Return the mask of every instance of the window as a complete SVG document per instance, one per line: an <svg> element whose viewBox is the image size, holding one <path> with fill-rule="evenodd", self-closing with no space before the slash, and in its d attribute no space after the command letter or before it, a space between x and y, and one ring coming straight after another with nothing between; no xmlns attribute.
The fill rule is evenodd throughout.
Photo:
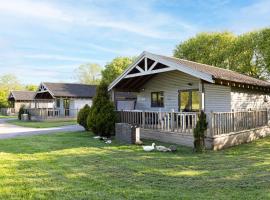
<svg viewBox="0 0 270 200"><path fill-rule="evenodd" d="M179 110L182 111L186 112L199 111L200 107L199 97L199 93L198 90L187 90L183 91L179 91Z"/></svg>
<svg viewBox="0 0 270 200"><path fill-rule="evenodd" d="M151 95L151 107L164 107L164 92L160 91L161 92L152 92Z"/></svg>
<svg viewBox="0 0 270 200"><path fill-rule="evenodd" d="M56 99L56 107L59 108L60 108L60 99Z"/></svg>

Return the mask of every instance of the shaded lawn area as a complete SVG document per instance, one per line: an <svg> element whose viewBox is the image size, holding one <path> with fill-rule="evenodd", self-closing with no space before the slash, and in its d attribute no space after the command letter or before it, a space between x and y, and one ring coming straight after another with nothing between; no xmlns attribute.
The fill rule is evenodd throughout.
<svg viewBox="0 0 270 200"><path fill-rule="evenodd" d="M194 154L190 148L180 147L178 153L144 152L140 146L121 145L114 142L109 145L94 139L90 133L79 132L75 133L61 133L50 135L43 135L27 137L20 137L12 139L0 140L0 199L156 199L258 199L270 199L270 138L263 139L253 143L243 145L219 152L209 152L202 154Z"/></svg>
<svg viewBox="0 0 270 200"><path fill-rule="evenodd" d="M8 121L8 123L16 125L25 127L38 128L45 128L56 127L68 125L72 125L77 124L76 120L72 119L66 119L64 120L60 120L42 121L28 121L14 120Z"/></svg>

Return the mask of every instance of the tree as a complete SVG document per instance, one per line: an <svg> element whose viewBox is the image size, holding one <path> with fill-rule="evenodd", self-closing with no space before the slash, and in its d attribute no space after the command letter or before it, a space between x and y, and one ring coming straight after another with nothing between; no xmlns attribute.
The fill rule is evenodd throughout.
<svg viewBox="0 0 270 200"><path fill-rule="evenodd" d="M212 33L201 33L190 39L179 44L174 51L174 56L178 58L185 59L197 62L211 65L229 69L231 68L231 51L233 43L236 38L236 36L229 32L225 32L221 33L214 32Z"/></svg>
<svg viewBox="0 0 270 200"><path fill-rule="evenodd" d="M207 129L208 124L206 119L206 115L202 110L201 113L199 115L199 119L193 132L194 140L194 150L197 152L202 152L205 148L205 143L204 141L205 137L205 133Z"/></svg>
<svg viewBox="0 0 270 200"><path fill-rule="evenodd" d="M35 91L39 88L38 87L37 85L29 84L25 86L25 89L29 91Z"/></svg>
<svg viewBox="0 0 270 200"><path fill-rule="evenodd" d="M88 131L87 122L87 118L90 112L90 107L87 103L82 109L81 108L78 114L77 119L78 124L79 124L84 127L85 130Z"/></svg>
<svg viewBox="0 0 270 200"><path fill-rule="evenodd" d="M7 99L9 94L11 90L19 90L23 89L23 87L19 82L19 81L16 76L15 76L11 74L5 74L7 75L0 76L0 107L8 107L8 103Z"/></svg>
<svg viewBox="0 0 270 200"><path fill-rule="evenodd" d="M80 83L89 84L98 84L100 82L100 78L102 67L100 65L92 63L89 63L81 65L75 70L75 75L77 79L78 79Z"/></svg>
<svg viewBox="0 0 270 200"><path fill-rule="evenodd" d="M134 60L134 58L128 57L116 57L116 58L111 61L111 62L106 65L104 70L102 72L102 81L109 85L109 84L121 74Z"/></svg>
<svg viewBox="0 0 270 200"><path fill-rule="evenodd" d="M110 137L114 130L116 120L116 116L115 109L113 102L110 101L110 98L107 90L108 86L105 82L101 82L99 86L97 88L96 96L94 97L92 106L90 110L90 112L87 118L87 124L88 128L94 132L94 134L102 136Z"/></svg>
<svg viewBox="0 0 270 200"><path fill-rule="evenodd" d="M174 56L180 58L211 65L218 67L230 69L256 78L264 79L268 79L270 74L270 29L268 28L257 31L245 33L241 35L236 36L231 33L226 32L220 33L203 33L199 34L194 37L187 40L178 45L174 51Z"/></svg>

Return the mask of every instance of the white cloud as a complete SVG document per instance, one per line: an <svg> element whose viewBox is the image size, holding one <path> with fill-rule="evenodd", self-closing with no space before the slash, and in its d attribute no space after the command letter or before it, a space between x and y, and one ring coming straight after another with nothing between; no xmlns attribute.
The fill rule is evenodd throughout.
<svg viewBox="0 0 270 200"><path fill-rule="evenodd" d="M39 18L53 20L55 19L68 22L72 22L72 18L71 18L67 15L60 9L48 3L28 0L11 0L5 1L5 0L0 2L0 9L1 13L24 16L27 17L35 17L31 19L34 20L37 18Z"/></svg>
<svg viewBox="0 0 270 200"><path fill-rule="evenodd" d="M193 32L197 30L195 26L183 20L172 18L169 14L159 13L153 10L151 3L138 4L128 0L129 3L125 3L126 8L122 8L129 10L132 17L128 18L120 12L116 10L110 11L109 7L105 7L89 4L89 7L85 8L74 8L71 6L64 5L43 1L43 2L31 0L10 0L8 1L4 1L0 3L0 12L10 15L31 18L31 22L42 20L48 20L48 24L39 23L45 26L49 25L54 26L58 22L59 26L63 26L63 23L78 26L82 26L91 28L94 27L105 28L114 30L123 31L147 37L161 39L172 39L176 37L179 38L179 34L192 31ZM174 27L175 30L166 31L166 27Z"/></svg>
<svg viewBox="0 0 270 200"><path fill-rule="evenodd" d="M261 0L259 1L255 1L255 3L249 5L241 8L241 9L236 12L232 13L229 17L229 22L228 26L234 31L238 33L242 33L256 29L264 28L265 27L269 27L270 17L270 1L268 0Z"/></svg>
<svg viewBox="0 0 270 200"><path fill-rule="evenodd" d="M33 54L27 55L27 54L22 57L27 58L35 59L48 60L53 60L64 61L81 62L93 62L102 63L105 61L103 60L94 59L88 58L83 58L79 57L67 56L51 54Z"/></svg>

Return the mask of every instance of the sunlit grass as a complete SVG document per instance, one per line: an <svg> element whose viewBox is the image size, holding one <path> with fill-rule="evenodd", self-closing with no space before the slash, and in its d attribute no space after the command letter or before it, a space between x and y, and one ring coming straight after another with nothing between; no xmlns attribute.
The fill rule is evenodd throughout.
<svg viewBox="0 0 270 200"><path fill-rule="evenodd" d="M0 113L0 119L13 118L17 118L17 116L11 116L1 115Z"/></svg>
<svg viewBox="0 0 270 200"><path fill-rule="evenodd" d="M38 128L47 128L63 126L68 125L72 125L77 124L76 120L70 119L64 119L66 120L62 120L40 121L27 121L15 120L7 121L10 123L16 125L25 127Z"/></svg>
<svg viewBox="0 0 270 200"><path fill-rule="evenodd" d="M94 139L90 133L79 132L75 133L62 133L51 135L43 135L10 139L0 141L0 199L270 199L270 138L263 139L256 142L217 152L209 152L202 154L193 154L192 149L178 146L178 153L144 152L140 146L130 145L122 145L114 141L109 145Z"/></svg>

